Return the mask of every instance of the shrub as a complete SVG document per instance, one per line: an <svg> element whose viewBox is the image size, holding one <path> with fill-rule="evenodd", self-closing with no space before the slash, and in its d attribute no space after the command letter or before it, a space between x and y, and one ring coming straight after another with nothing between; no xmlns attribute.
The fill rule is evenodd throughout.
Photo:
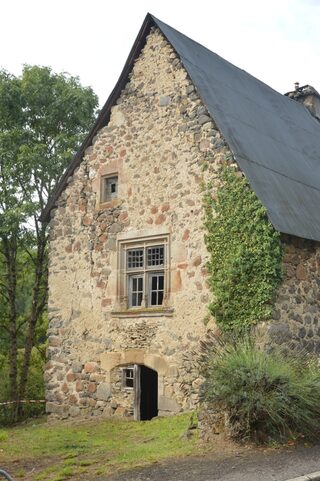
<svg viewBox="0 0 320 481"><path fill-rule="evenodd" d="M206 381L204 387L204 396L209 405L226 413L231 435L236 438L267 441L274 439L283 439L293 435L303 435L310 439L316 437L320 430L320 372L316 360L301 354L294 357L285 358L279 353L268 354L254 346L250 339L246 338L236 341L220 341L215 339L206 358Z"/></svg>

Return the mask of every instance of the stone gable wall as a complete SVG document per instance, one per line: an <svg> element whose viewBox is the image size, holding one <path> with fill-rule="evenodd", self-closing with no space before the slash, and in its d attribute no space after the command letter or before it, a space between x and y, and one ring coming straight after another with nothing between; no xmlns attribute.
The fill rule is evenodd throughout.
<svg viewBox="0 0 320 481"><path fill-rule="evenodd" d="M157 371L159 378L159 404L160 414L193 408L198 402L198 389L202 381L192 358L207 330L214 327L212 319L206 327L204 321L210 296L206 280L207 253L204 242L202 200L204 183L211 181L214 188L218 186L218 170L221 163L232 156L223 138L212 121L175 53L158 30L152 30L131 74L130 79L112 111L109 124L100 131L59 199L57 208L52 212L49 278L49 360L46 367L47 405L48 412L59 417L86 415L132 415L133 395L121 388L121 367L130 364L143 364ZM279 345L295 349L303 347L312 352L320 352L319 300L319 250L317 244L289 237L285 239L284 279L277 298L272 321L259 324L256 330L257 339L270 350ZM172 312L155 312L133 317L120 311L117 293L119 276L117 251L119 239L129 239L162 234L170 235L170 293L168 304ZM101 175L119 174L119 198L101 205L100 200Z"/></svg>
<svg viewBox="0 0 320 481"><path fill-rule="evenodd" d="M309 353L319 355L320 351L320 252L319 243L290 236L283 236L284 255L283 262L283 281L279 289L276 300L272 319L257 326L256 333L258 342L266 346L268 352L279 347L288 351L298 351L303 350Z"/></svg>
<svg viewBox="0 0 320 481"><path fill-rule="evenodd" d="M204 180L216 183L218 166L231 154L224 140L209 116L175 53L158 30L152 30L131 74L130 79L112 111L109 124L100 131L60 197L51 221L49 315L49 360L46 371L48 412L63 417L70 415L124 413L124 407L130 412L127 393L122 394L118 383L111 380L119 366L136 362L154 368L159 374L159 413L173 412L194 407L198 401L199 375L192 362L191 355L208 328L204 324L209 296L206 280L207 253L204 242L202 201ZM135 238L168 233L170 240L170 293L168 305L174 312L145 314L144 318L113 314L120 310L117 297L118 269L117 246L120 238ZM100 195L101 175L119 174L119 197L101 206Z"/></svg>

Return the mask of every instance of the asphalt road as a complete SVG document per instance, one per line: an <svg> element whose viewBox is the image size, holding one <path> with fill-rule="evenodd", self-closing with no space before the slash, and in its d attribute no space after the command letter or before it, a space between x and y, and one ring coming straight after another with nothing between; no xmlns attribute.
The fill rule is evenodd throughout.
<svg viewBox="0 0 320 481"><path fill-rule="evenodd" d="M297 447L288 449L244 452L222 459L208 455L201 457L190 457L179 460L172 460L117 475L100 478L95 481L219 481L283 481L310 473L320 471L320 445L309 448Z"/></svg>

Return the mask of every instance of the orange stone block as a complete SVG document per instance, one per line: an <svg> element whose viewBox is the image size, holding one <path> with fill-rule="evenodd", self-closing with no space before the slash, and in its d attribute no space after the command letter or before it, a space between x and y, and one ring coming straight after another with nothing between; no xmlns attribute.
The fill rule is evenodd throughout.
<svg viewBox="0 0 320 481"><path fill-rule="evenodd" d="M159 214L161 215L158 215L155 221L155 224L158 225L162 224L166 219L166 218L163 214Z"/></svg>
<svg viewBox="0 0 320 481"><path fill-rule="evenodd" d="M186 229L184 232L183 237L182 235L182 240L185 241L187 241L189 238L190 237L190 233L189 229Z"/></svg>
<svg viewBox="0 0 320 481"><path fill-rule="evenodd" d="M92 393L96 392L97 388L97 387L96 383L92 382L91 383L90 382L88 386L88 390L91 394Z"/></svg>
<svg viewBox="0 0 320 481"><path fill-rule="evenodd" d="M95 371L96 365L95 363L89 362L87 363L85 363L84 368L85 373L91 373Z"/></svg>

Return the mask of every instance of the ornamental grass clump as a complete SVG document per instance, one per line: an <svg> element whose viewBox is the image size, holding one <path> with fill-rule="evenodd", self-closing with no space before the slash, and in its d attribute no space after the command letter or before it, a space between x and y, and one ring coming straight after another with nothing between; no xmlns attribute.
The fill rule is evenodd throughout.
<svg viewBox="0 0 320 481"><path fill-rule="evenodd" d="M239 439L247 439L258 441L283 440L290 437L301 435L309 439L315 439L320 434L320 371L316 360L304 355L289 357L279 354L268 354L253 345L252 341L246 339L225 342L216 339L206 357L206 382L204 386L204 396L209 406L226 414L228 429L232 437Z"/></svg>

